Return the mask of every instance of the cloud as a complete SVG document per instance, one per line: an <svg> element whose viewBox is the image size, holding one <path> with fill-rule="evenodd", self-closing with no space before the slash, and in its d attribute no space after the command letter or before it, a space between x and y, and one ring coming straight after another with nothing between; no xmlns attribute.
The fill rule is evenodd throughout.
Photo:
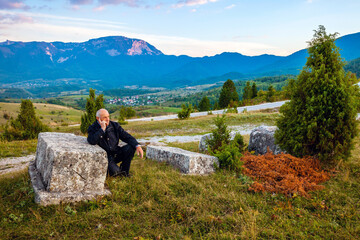
<svg viewBox="0 0 360 240"><path fill-rule="evenodd" d="M93 11L102 11L106 8L103 6L100 6L93 8Z"/></svg>
<svg viewBox="0 0 360 240"><path fill-rule="evenodd" d="M234 4L232 4L224 8L228 10L233 8L237 5Z"/></svg>
<svg viewBox="0 0 360 240"><path fill-rule="evenodd" d="M98 1L101 6L106 5L117 5L121 4L126 5L132 7L139 7L139 0L98 0Z"/></svg>
<svg viewBox="0 0 360 240"><path fill-rule="evenodd" d="M29 6L28 6L22 2L24 0L14 0L16 1L10 0L0 0L0 9L29 9Z"/></svg>
<svg viewBox="0 0 360 240"><path fill-rule="evenodd" d="M0 13L0 26L17 24L22 23L34 23L34 19L31 17L21 14L4 14Z"/></svg>
<svg viewBox="0 0 360 240"><path fill-rule="evenodd" d="M93 0L70 0L70 3L73 5L83 5L92 4L93 2Z"/></svg>
<svg viewBox="0 0 360 240"><path fill-rule="evenodd" d="M179 1L175 4L172 6L175 8L181 8L185 6L193 6L202 5L214 2L216 2L219 0L181 0Z"/></svg>

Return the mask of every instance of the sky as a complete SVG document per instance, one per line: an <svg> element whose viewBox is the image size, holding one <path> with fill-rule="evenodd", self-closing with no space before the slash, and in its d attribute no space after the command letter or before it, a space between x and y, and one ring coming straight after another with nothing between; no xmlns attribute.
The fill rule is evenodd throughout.
<svg viewBox="0 0 360 240"><path fill-rule="evenodd" d="M110 36L121 36L140 39L147 41L165 54L172 55L188 55L194 57L211 56L225 52L236 52L250 56L265 54L272 54L280 56L285 56L307 47L307 41L311 40L315 29L320 25L324 25L329 33L337 32L342 36L353 33L360 32L360 0L354 0L150 0L21 0L0 0L0 43L7 40L16 41L43 41L82 42L99 37Z"/></svg>

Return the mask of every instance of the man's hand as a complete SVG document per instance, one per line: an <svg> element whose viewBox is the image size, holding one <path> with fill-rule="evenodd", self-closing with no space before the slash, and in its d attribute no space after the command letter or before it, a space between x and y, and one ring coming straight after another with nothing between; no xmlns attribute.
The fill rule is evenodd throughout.
<svg viewBox="0 0 360 240"><path fill-rule="evenodd" d="M139 157L140 155L140 158L143 158L143 151L141 147L142 146L137 146L136 148L136 152Z"/></svg>
<svg viewBox="0 0 360 240"><path fill-rule="evenodd" d="M101 129L102 127L103 131L105 131L107 126L107 122L105 121L100 121Z"/></svg>

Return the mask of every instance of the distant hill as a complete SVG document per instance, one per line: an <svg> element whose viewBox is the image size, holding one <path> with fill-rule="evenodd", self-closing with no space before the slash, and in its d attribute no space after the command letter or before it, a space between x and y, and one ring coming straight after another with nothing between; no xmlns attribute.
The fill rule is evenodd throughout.
<svg viewBox="0 0 360 240"><path fill-rule="evenodd" d="M344 69L347 71L349 71L356 74L357 78L359 78L360 76L360 58L358 58L356 59L351 61L346 65Z"/></svg>
<svg viewBox="0 0 360 240"><path fill-rule="evenodd" d="M175 88L190 85L213 83L220 81L224 81L229 78L242 80L265 76L274 76L288 74L298 74L306 62L307 50L303 49L285 57L271 55L247 56L237 53L224 53L209 57L195 57L166 55L147 42L139 39L134 39L118 36L112 36L88 40L80 43L46 42L18 42L8 41L0 43L0 88L25 88L28 92L33 93L37 96L50 93L54 95L63 92L77 91L91 87L101 90L136 85L141 86ZM342 37L337 40L337 44L341 49L341 55L347 62L360 57L360 32Z"/></svg>

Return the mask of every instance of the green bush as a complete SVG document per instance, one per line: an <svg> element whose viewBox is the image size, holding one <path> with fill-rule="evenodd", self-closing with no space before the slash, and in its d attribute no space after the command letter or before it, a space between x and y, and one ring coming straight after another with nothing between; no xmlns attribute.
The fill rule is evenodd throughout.
<svg viewBox="0 0 360 240"><path fill-rule="evenodd" d="M237 147L241 153L245 151L246 151L247 147L247 144L245 144L243 137L240 133L237 133L235 136L233 141L232 141L235 146L237 146Z"/></svg>
<svg viewBox="0 0 360 240"><path fill-rule="evenodd" d="M243 162L239 159L243 156L242 155L237 144L233 141L229 144L225 144L221 145L219 149L212 153L212 155L216 156L218 158L219 162L219 166L216 166L220 169L224 169L234 171L239 174L242 170L242 168Z"/></svg>
<svg viewBox="0 0 360 240"><path fill-rule="evenodd" d="M335 160L349 157L353 143L353 139L357 133L356 120L357 108L355 96L359 94L357 86L354 86L356 79L351 73L345 73L343 68L344 64L339 53L339 49L335 46L336 34L327 34L324 27L320 25L319 29L315 31L314 38L310 41L308 50L309 54L306 64L291 89L291 101L283 105L279 111L283 114L277 122L278 130L275 134L276 141L282 149L293 155L300 157L307 155L319 157L322 161Z"/></svg>
<svg viewBox="0 0 360 240"><path fill-rule="evenodd" d="M226 115L222 115L222 117L221 118L218 114L216 118L214 118L214 123L216 127L212 132L212 134L210 138L206 140L206 143L209 149L209 152L214 152L220 148L223 144L229 144L230 142L230 132L227 128L226 122Z"/></svg>
<svg viewBox="0 0 360 240"><path fill-rule="evenodd" d="M184 119L188 119L189 118L192 111L192 106L191 104L189 105L182 104L182 109L179 113L178 111L178 118L184 120Z"/></svg>
<svg viewBox="0 0 360 240"><path fill-rule="evenodd" d="M217 157L219 161L219 165L218 168L223 169L231 170L240 173L242 169L242 163L239 159L242 157L242 153L246 147L243 140L242 136L240 134L236 134L234 140L230 142L230 132L227 128L226 122L226 116L224 115L221 117L218 115L214 120L216 127L212 132L212 135L206 142L208 146L208 150L210 154Z"/></svg>
<svg viewBox="0 0 360 240"><path fill-rule="evenodd" d="M127 119L128 119L135 116L136 113L134 109L135 108L122 106L120 110L119 115L118 122L123 124L127 124L128 123L124 120Z"/></svg>

